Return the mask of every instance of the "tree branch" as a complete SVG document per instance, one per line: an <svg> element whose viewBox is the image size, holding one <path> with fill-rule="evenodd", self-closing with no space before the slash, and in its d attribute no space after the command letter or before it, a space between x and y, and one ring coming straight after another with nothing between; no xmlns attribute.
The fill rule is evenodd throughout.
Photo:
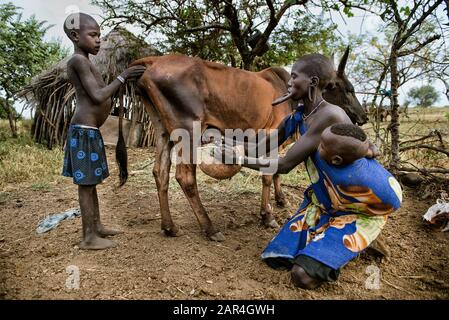
<svg viewBox="0 0 449 320"><path fill-rule="evenodd" d="M416 20L408 30L401 38L397 44L397 48L401 48L407 40L411 35L411 34L415 32L415 29L417 29L433 11L444 1L442 0L437 0L433 5L429 7L427 11L424 11L422 15ZM395 3L395 1L391 1L391 3ZM419 5L415 4L415 8Z"/></svg>
<svg viewBox="0 0 449 320"><path fill-rule="evenodd" d="M429 168L431 169L423 168L419 168L405 167L401 166L397 168L399 169L397 170L408 172L418 172L422 173L426 175L432 173L436 173L449 174L449 169L437 168Z"/></svg>
<svg viewBox="0 0 449 320"><path fill-rule="evenodd" d="M399 151L401 152L414 149L428 149L439 152L445 154L449 157L449 151L441 148L436 147L429 145L420 144L418 145L414 145L401 148L400 149Z"/></svg>
<svg viewBox="0 0 449 320"><path fill-rule="evenodd" d="M400 57L406 56L414 53L418 51L430 43L441 38L441 35L435 35L427 39L423 42L416 46L415 48L407 50L404 50L397 53L397 56Z"/></svg>
<svg viewBox="0 0 449 320"><path fill-rule="evenodd" d="M207 30L212 29L219 29L229 31L231 31L232 30L228 27L224 25L220 24L213 24L211 25L195 27L188 29L186 29L186 31L191 32L195 32Z"/></svg>

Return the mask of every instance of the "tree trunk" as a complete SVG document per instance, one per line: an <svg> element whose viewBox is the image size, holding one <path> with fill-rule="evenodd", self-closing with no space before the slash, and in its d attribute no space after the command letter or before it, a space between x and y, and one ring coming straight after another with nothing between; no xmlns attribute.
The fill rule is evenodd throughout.
<svg viewBox="0 0 449 320"><path fill-rule="evenodd" d="M13 110L9 103L9 97L6 97L5 101L2 105L7 114L10 127L12 135L13 138L17 138L17 130L16 121Z"/></svg>
<svg viewBox="0 0 449 320"><path fill-rule="evenodd" d="M243 67L244 69L249 71L253 71L253 59L248 59L248 58L243 60Z"/></svg>
<svg viewBox="0 0 449 320"><path fill-rule="evenodd" d="M398 93L399 81L397 61L397 50L395 45L393 44L390 58L391 82L391 121L389 127L390 132L391 130L391 156L389 166L393 174L396 174L400 159L399 150L399 112Z"/></svg>

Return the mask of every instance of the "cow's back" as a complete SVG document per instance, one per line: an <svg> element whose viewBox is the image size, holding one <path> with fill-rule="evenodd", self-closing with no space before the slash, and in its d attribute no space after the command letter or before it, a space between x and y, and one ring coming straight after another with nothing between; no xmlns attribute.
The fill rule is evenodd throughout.
<svg viewBox="0 0 449 320"><path fill-rule="evenodd" d="M151 82L152 87L147 90L158 90L164 97L166 107L171 108L174 113L167 110L159 110L164 115L170 115L182 117L188 114L195 120L200 120L206 126L212 126L222 130L229 128L253 129L272 128L277 127L282 120L291 110L289 104L285 103L273 108L270 102L286 92L287 88L286 80L279 75L280 71L275 69L269 68L259 72L252 72L226 66L222 64L207 61L182 55L165 55L167 56L149 57L136 61L132 65L143 64L147 66L144 82ZM172 128L178 126L174 124Z"/></svg>

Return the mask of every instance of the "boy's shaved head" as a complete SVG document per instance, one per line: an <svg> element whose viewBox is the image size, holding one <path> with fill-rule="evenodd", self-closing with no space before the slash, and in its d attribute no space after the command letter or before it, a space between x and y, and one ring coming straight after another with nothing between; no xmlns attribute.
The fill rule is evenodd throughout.
<svg viewBox="0 0 449 320"><path fill-rule="evenodd" d="M89 25L94 25L98 26L98 24L94 18L87 14L83 13L75 13L71 14L65 19L64 24L64 31L69 38L70 38L70 34L72 30L73 31L79 32L84 26Z"/></svg>
<svg viewBox="0 0 449 320"><path fill-rule="evenodd" d="M302 57L296 61L292 68L307 75L311 77L315 76L319 78L319 82L318 87L321 89L325 88L333 79L335 74L335 70L333 64L331 60L325 56L321 54L309 54Z"/></svg>

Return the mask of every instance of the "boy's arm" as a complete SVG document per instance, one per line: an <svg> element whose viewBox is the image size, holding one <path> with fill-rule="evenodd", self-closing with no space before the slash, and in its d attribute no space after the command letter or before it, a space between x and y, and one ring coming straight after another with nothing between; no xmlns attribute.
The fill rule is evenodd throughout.
<svg viewBox="0 0 449 320"><path fill-rule="evenodd" d="M101 104L113 95L116 91L123 83L117 78L112 82L108 85L104 87L100 87L92 72L90 68L90 64L86 58L79 55L75 55L70 61L67 68L71 68L76 73L79 78L80 82L88 95L95 104ZM121 75L124 79L140 76L145 70L145 66L137 66L126 69Z"/></svg>

